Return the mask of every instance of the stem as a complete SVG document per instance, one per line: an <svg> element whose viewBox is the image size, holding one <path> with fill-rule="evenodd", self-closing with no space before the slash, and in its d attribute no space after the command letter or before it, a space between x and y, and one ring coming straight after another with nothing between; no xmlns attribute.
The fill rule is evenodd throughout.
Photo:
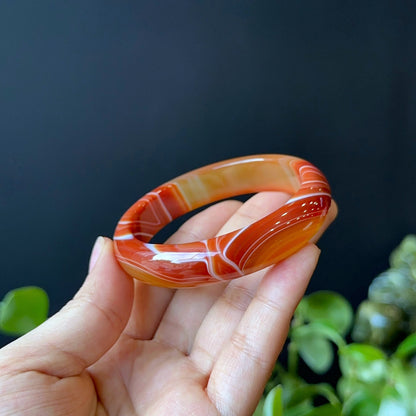
<svg viewBox="0 0 416 416"><path fill-rule="evenodd" d="M288 372L292 375L297 375L299 357L298 354L298 349L295 342L291 341L288 345Z"/></svg>

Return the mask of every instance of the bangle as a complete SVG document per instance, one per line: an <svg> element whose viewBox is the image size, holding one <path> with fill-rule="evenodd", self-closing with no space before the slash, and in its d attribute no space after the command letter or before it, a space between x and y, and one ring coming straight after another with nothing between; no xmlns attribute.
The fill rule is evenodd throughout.
<svg viewBox="0 0 416 416"><path fill-rule="evenodd" d="M128 209L117 224L114 236L115 255L122 268L131 276L151 285L167 287L190 287L237 278L254 272L281 261L305 246L318 232L331 205L331 194L327 180L321 172L307 161L292 156L271 154L236 158L216 163L191 171L168 182L148 193ZM150 244L149 242L158 231L176 218L194 209L218 200L259 191L281 191L291 194L290 199L280 208L254 223L233 232L205 240L182 244Z"/></svg>

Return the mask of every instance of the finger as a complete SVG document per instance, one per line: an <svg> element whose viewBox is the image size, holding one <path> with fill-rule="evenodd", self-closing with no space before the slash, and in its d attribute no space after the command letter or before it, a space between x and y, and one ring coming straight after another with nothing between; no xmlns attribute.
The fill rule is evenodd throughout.
<svg viewBox="0 0 416 416"><path fill-rule="evenodd" d="M130 320L125 330L125 334L135 339L151 339L154 335L156 329L175 291L171 289L155 287L136 281L135 286L134 305ZM216 204L193 216L180 227L166 242L178 244L206 239L216 234L225 221L230 217L241 204L241 202L230 200Z"/></svg>
<svg viewBox="0 0 416 416"><path fill-rule="evenodd" d="M223 282L208 286L192 289L177 291L168 308L155 335L155 339L173 346L186 354L191 350L195 336L205 318L207 313L215 302L225 289L225 306L230 307L229 302L232 298L238 304L238 299L227 286L229 282ZM255 195L242 205L229 219L220 230L218 234L223 234L240 228L256 221L280 207L289 197L287 194L276 192L263 192ZM212 337L212 330L216 330L216 347L221 343L223 330L239 320L240 314L234 314L233 319L227 320L223 315L215 314L209 321L206 331L210 333L208 337ZM246 282L247 291L254 294L259 280L240 278L239 283ZM241 293L237 289L234 293Z"/></svg>
<svg viewBox="0 0 416 416"><path fill-rule="evenodd" d="M78 375L86 368L98 360L118 339L128 320L132 305L133 283L120 267L115 259L111 240L100 237L97 241L90 262L91 270L84 283L74 298L60 311L39 327L5 347L0 354L0 361L11 364L15 371L27 371L32 370L59 377L66 377Z"/></svg>
<svg viewBox="0 0 416 416"><path fill-rule="evenodd" d="M265 269L235 280L231 281L222 292L204 320L196 336L190 357L204 374L209 374L216 359L219 353L235 329L254 295L261 280L268 269ZM256 195L241 208L238 216L232 220L231 227L240 228L259 219L272 212L284 204L288 200L289 195L283 193L271 192L265 192ZM215 331L215 337L212 336Z"/></svg>
<svg viewBox="0 0 416 416"><path fill-rule="evenodd" d="M212 368L224 346L228 341L236 328L255 294L262 278L270 268L268 268L236 280L230 282L207 315L196 336L190 356L192 360L202 373L207 374L211 373ZM336 203L333 203L318 236L317 234L313 240L316 241L319 237L335 218L337 211ZM280 204L285 203L283 195Z"/></svg>
<svg viewBox="0 0 416 416"><path fill-rule="evenodd" d="M207 393L221 414L251 415L254 411L273 366L284 344L294 310L304 293L319 256L319 251L316 246L310 244L270 270L262 281L255 296L249 306L241 321L219 357L213 368L207 387Z"/></svg>

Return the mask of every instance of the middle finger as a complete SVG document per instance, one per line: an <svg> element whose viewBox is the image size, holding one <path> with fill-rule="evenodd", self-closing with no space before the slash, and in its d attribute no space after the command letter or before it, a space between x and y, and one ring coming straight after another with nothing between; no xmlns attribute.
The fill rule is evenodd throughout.
<svg viewBox="0 0 416 416"><path fill-rule="evenodd" d="M241 310L245 305L248 299L253 296L264 271L230 282L223 282L191 289L178 290L167 308L160 325L155 335L155 339L179 349L186 354L190 352L196 335L205 317L216 300L221 296L227 305L231 302L234 306L235 316L219 316L217 321L212 323L207 330L218 331L219 337L215 337L217 344L221 339L221 331L229 333L228 325L234 326L241 316ZM227 233L248 225L271 213L282 205L290 197L286 194L279 192L261 192L252 197L239 208L224 225L219 232L218 235Z"/></svg>

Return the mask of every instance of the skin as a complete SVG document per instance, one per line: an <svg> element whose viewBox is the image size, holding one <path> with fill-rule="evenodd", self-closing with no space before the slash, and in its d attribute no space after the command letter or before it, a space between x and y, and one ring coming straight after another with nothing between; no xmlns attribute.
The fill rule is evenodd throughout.
<svg viewBox="0 0 416 416"><path fill-rule="evenodd" d="M0 350L0 415L80 415L207 415L252 415L263 389L286 338L292 315L306 288L319 256L319 249L312 243L276 266L230 282L192 289L176 290L152 287L133 280L124 273L114 258L111 239L99 238L91 255L89 275L75 297L60 311L39 327ZM236 201L227 201L214 205L191 218L170 238L169 242L181 243L203 239L234 230L254 221L274 210L285 202L287 195L274 192L264 192L256 195L243 204ZM336 217L337 207L333 203L323 229Z"/></svg>

